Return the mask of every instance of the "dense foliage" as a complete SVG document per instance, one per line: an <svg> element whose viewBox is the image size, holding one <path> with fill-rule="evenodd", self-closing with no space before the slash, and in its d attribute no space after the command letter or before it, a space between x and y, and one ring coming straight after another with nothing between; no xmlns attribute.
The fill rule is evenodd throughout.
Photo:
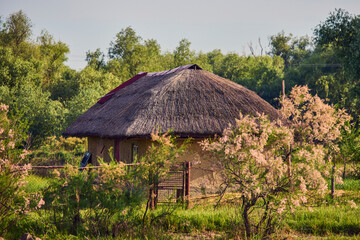
<svg viewBox="0 0 360 240"><path fill-rule="evenodd" d="M282 32L270 37L270 51L265 55L242 56L234 52L225 54L218 49L208 52L197 52L191 49L191 42L183 38L173 51L163 52L157 41L153 39L144 40L130 27L122 29L110 43L108 55L97 49L93 51L89 50L86 56L87 66L79 71L72 70L66 64L69 47L64 43L56 40L45 30L33 41L31 20L21 11L11 14L1 23L0 31L0 101L8 105L12 111L30 123L28 133L31 137L28 142L33 148L37 148L47 137L59 136L68 125L106 93L139 72L161 71L174 68L182 65L196 63L204 69L243 85L256 92L267 101L278 107L276 99L282 91L281 81L285 78L286 90L296 85L307 85L322 98L327 98L332 103L346 108L357 121L359 92L357 85L360 75L358 71L360 25L359 16L353 16L343 9L333 11L326 20L315 28L313 41L308 36L298 37Z"/></svg>

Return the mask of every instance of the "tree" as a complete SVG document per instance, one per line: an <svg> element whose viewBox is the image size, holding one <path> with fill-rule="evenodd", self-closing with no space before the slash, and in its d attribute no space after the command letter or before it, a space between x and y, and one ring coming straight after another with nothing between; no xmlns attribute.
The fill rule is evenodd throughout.
<svg viewBox="0 0 360 240"><path fill-rule="evenodd" d="M130 27L125 28L127 29L122 29L116 36L115 41L110 43L109 54L110 59L115 59L119 61L122 65L123 70L121 70L125 72L125 77L128 78L133 76L138 73L138 68L141 63L145 47L139 42L143 39L139 36L135 34L137 33Z"/></svg>
<svg viewBox="0 0 360 240"><path fill-rule="evenodd" d="M14 48L16 53L20 50L19 49L20 44L24 42L31 36L32 32L31 28L32 26L31 21L21 10L17 12L12 14L8 17L6 21L3 29L1 32L1 42L11 46Z"/></svg>
<svg viewBox="0 0 360 240"><path fill-rule="evenodd" d="M190 50L190 48L191 42L186 39L182 39L179 43L179 44L176 48L173 53L174 55L174 67L176 67L184 65L191 64L195 55L195 52Z"/></svg>
<svg viewBox="0 0 360 240"><path fill-rule="evenodd" d="M316 47L324 51L332 53L332 58L335 59L338 66L336 69L336 80L339 81L338 87L344 93L341 99L330 99L335 103L340 103L341 106L349 109L355 119L357 119L359 114L359 106L360 102L358 82L360 75L360 70L358 66L360 65L360 20L359 16L353 16L343 9L335 9L324 22L319 24L314 31Z"/></svg>
<svg viewBox="0 0 360 240"><path fill-rule="evenodd" d="M203 149L214 152L223 169L225 187L222 192L228 189L237 193L246 236L251 238L256 235L263 239L267 238L274 230L278 220L281 220L286 211L307 203L307 198L310 193L322 196L327 192L327 184L325 178L330 176L331 163L327 161L331 156L332 152L338 150L337 144L341 138L341 129L350 118L343 110L336 110L331 106L324 103L320 98L311 96L307 87L294 87L291 92L289 98L284 97L281 102L283 106L281 110L285 118L272 122L265 115L251 116L245 116L241 114L235 125L224 130L223 135L216 141L206 140L202 142Z"/></svg>
<svg viewBox="0 0 360 240"><path fill-rule="evenodd" d="M25 119L29 121L30 125L28 133L32 135L32 146L37 147L47 136L60 135L64 128L65 120L64 116L68 110L64 108L63 104L58 101L54 101L50 99L50 93L41 89L41 87L34 84L24 84L17 88L10 89L6 87L0 87L0 102L3 102L9 105L16 115L19 109L23 114Z"/></svg>
<svg viewBox="0 0 360 240"><path fill-rule="evenodd" d="M105 57L104 53L101 52L99 48L95 50L95 52L88 51L86 54L86 59L87 65L95 69L95 70L99 70L103 68L104 68L105 64Z"/></svg>
<svg viewBox="0 0 360 240"><path fill-rule="evenodd" d="M212 51L207 53L208 61L208 62L212 67L212 72L213 72L218 75L221 75L221 68L224 57L220 49L216 49Z"/></svg>
<svg viewBox="0 0 360 240"><path fill-rule="evenodd" d="M305 36L301 37L293 37L293 34L286 35L284 31L270 37L270 45L271 49L269 53L272 56L279 56L284 59L285 69L287 69L292 65L296 65L301 63L303 59L309 56L310 52L309 47L310 49L311 43L309 37Z"/></svg>
<svg viewBox="0 0 360 240"><path fill-rule="evenodd" d="M65 70L64 62L68 61L67 60L66 54L69 53L69 47L64 43L60 41L56 42L53 38L48 32L43 30L38 40L41 54L42 61L44 65L43 67L45 71L44 72L44 76L42 82L42 86L48 87L61 77L61 73Z"/></svg>
<svg viewBox="0 0 360 240"><path fill-rule="evenodd" d="M126 29L122 29L116 36L115 41L110 43L109 54L110 59L115 61L110 61L108 64L109 70L116 74L122 78L127 79L133 76L142 71L146 71L165 70L159 68L158 64L160 61L160 46L154 39L147 40L143 43L143 39L139 36L136 33L131 27L127 27Z"/></svg>
<svg viewBox="0 0 360 240"><path fill-rule="evenodd" d="M268 56L240 56L235 53L229 53L223 58L220 72L220 76L227 78L248 88L256 92L267 101L274 104L275 100L274 99L278 97L281 90L281 81L283 78L284 64L282 59L277 56L272 57Z"/></svg>

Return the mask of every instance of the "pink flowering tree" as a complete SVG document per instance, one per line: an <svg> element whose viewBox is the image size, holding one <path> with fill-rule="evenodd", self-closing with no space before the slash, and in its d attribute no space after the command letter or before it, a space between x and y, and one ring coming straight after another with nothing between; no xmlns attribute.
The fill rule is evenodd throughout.
<svg viewBox="0 0 360 240"><path fill-rule="evenodd" d="M332 181L331 192L333 197L335 189L335 182L342 183L342 179L340 176L340 169L335 169L335 160L334 156L339 152L339 144L342 139L342 129L345 133L350 131L349 124L351 117L346 113L344 109L336 109L332 106L327 104L316 95L312 96L309 92L309 88L306 86L295 86L290 93L289 98L283 98L281 102L282 106L281 111L286 119L289 119L289 126L294 132L294 143L291 147L291 155L296 155L294 161L298 161L298 159L311 159L304 155L304 149L319 149L317 154L323 154L327 164L330 165L332 161L332 168L329 173L328 169L323 172L327 178L331 176ZM318 162L314 162L314 164L322 164Z"/></svg>
<svg viewBox="0 0 360 240"><path fill-rule="evenodd" d="M307 203L310 195L323 196L327 190L327 184L325 178L330 176L331 162L329 163L330 151L337 151L337 143L341 138L341 129L350 118L343 110L336 110L331 106L326 104L316 96L310 96L308 87L294 87L288 98L282 98L282 111L284 118L271 122L266 115L250 116L241 114L235 125L224 130L222 137L215 141L207 140L202 141L202 149L215 153L223 170L225 189L235 192L239 203L245 236L250 238L256 235L261 238L265 238L273 233L276 225L284 216L286 212L291 211L296 207Z"/></svg>

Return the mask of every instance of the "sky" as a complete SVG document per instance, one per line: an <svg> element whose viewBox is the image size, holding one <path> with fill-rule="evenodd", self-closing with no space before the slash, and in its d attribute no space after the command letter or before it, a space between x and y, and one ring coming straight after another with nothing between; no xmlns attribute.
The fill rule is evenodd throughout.
<svg viewBox="0 0 360 240"><path fill-rule="evenodd" d="M259 38L263 47L268 50L269 37L284 30L287 34L291 33L295 36L312 36L314 28L328 17L330 12L338 8L342 8L355 15L360 15L360 0L233 0L184 0L180 1L166 0L133 0L129 1L121 0L0 0L0 15L4 20L12 13L22 10L31 19L33 26L33 34L32 39L36 39L44 28L57 40L66 43L70 49L67 65L76 70L82 69L86 64L85 58L87 50L94 51L99 47L103 53L107 53L111 42L115 39L116 34L130 25L142 39L153 39L157 40L163 51L173 51L181 39L185 38L190 41L192 50L207 52L216 49L221 49L223 53L234 52L241 54L249 54L249 46L251 42L256 52L260 55Z"/></svg>

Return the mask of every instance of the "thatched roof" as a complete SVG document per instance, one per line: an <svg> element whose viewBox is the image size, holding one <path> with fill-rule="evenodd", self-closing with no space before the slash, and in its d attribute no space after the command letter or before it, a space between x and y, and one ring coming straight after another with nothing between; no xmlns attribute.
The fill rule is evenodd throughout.
<svg viewBox="0 0 360 240"><path fill-rule="evenodd" d="M216 134L221 135L222 131L231 124L235 124L235 118L239 117L240 110L243 114L254 114L258 112L268 114L271 119L279 118L279 112L255 93L238 84L201 69L196 65L187 65L172 70L155 73L141 73L121 85L106 95L87 111L72 123L62 135L67 136L75 136L79 137L94 136L114 138L148 137L152 131L158 129L162 132L172 130L175 135L182 137L191 137L196 138L213 136Z"/></svg>

